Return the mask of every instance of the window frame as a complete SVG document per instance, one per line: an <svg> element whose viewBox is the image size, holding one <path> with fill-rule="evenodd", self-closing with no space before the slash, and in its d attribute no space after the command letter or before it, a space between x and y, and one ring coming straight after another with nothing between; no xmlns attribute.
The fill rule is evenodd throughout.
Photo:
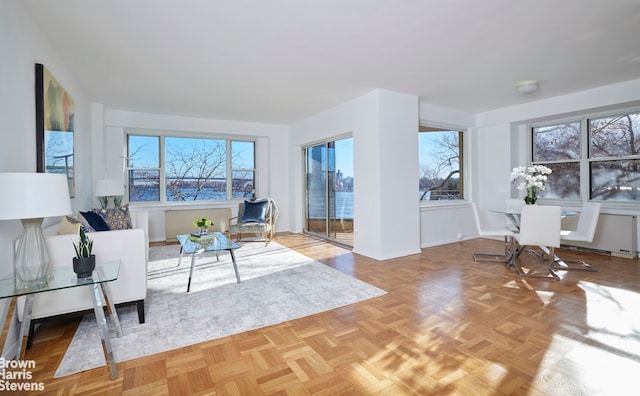
<svg viewBox="0 0 640 396"><path fill-rule="evenodd" d="M640 154L636 156L604 157L591 158L591 135L590 124L591 120L603 118L611 118L640 112L640 107L631 107L629 108L622 108L604 111L588 112L576 116L553 119L548 119L543 122L533 123L527 125L528 163L549 166L549 164L576 162L575 160L563 161L534 161L534 129L542 127L577 122L580 124L580 159L576 161L579 163L579 196L577 199L563 198L552 198L540 197L540 200L555 203L573 205L577 205L581 202L598 202L609 207L622 209L631 208L636 209L640 204L640 200L636 201L609 200L603 199L593 199L591 195L591 164L595 162L612 161L622 161L632 159L640 159Z"/></svg>
<svg viewBox="0 0 640 396"><path fill-rule="evenodd" d="M551 122L547 122L539 124L533 124L528 126L529 137L528 142L530 147L528 163L532 165L542 165L553 168L553 165L560 164L578 164L579 170L579 180L578 199L564 198L549 198L544 196L544 193L538 195L539 199L544 200L568 202L576 202L580 201L583 194L584 183L582 183L583 178L583 174L585 170L583 160L585 157L584 152L585 144L588 144L586 137L584 136L585 120L578 117L572 117ZM556 160L548 160L534 161L535 153L535 147L534 140L535 134L534 129L540 128L575 123L579 124L580 130L580 146L579 157L578 159Z"/></svg>
<svg viewBox="0 0 640 396"><path fill-rule="evenodd" d="M253 189L258 197L259 180L258 157L259 138L241 135L204 134L196 133L183 133L175 131L159 131L137 130L125 130L125 183L126 187L125 196L125 202L135 205L190 205L208 203L217 203L242 200L250 197L238 198L233 198L233 171L246 171L253 172L254 178L254 184ZM181 138L211 140L224 140L226 153L225 175L226 183L226 199L205 199L178 201L167 200L166 191L166 169L165 142L166 138ZM159 168L151 168L129 167L129 140L130 136L151 137L158 137L159 141L158 148ZM129 176L131 170L159 170L159 200L147 201L130 201ZM232 168L232 142L245 142L253 144L253 168Z"/></svg>
<svg viewBox="0 0 640 396"><path fill-rule="evenodd" d="M253 184L252 193L253 197L257 197L257 166L256 168L257 160L257 144L256 140L229 138L227 141L227 152L232 154L228 156L227 167L227 197L231 194L231 199L245 199L243 198L233 198L233 176L234 172L253 172ZM253 143L253 168L233 168L233 142L248 143Z"/></svg>
<svg viewBox="0 0 640 396"><path fill-rule="evenodd" d="M458 125L451 125L428 121L420 119L418 129L418 143L417 147L419 159L420 146L419 137L421 133L454 131L458 131L459 141L458 153L460 165L459 168L459 180L460 186L459 190L461 195L458 199L434 200L423 200L418 197L420 206L447 206L461 204L468 201L469 193L467 189L468 183L465 179L467 174L467 162L464 154L468 152L468 128ZM419 174L418 185L418 193L420 193L420 180L422 176L422 171L421 164L418 162L418 170ZM435 129L432 131L421 131L422 128L430 128Z"/></svg>

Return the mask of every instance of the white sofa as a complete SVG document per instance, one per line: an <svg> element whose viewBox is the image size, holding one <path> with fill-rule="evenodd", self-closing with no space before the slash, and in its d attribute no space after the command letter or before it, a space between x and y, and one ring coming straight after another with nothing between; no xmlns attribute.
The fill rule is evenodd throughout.
<svg viewBox="0 0 640 396"><path fill-rule="evenodd" d="M117 281L108 282L108 287L115 304L136 303L140 323L144 323L144 302L147 292L148 230L148 213L144 211L130 211L133 229L95 232L88 233L89 238L93 240L93 254L95 254L97 263L115 260L120 260L120 268ZM33 324L37 323L39 319L93 309L88 287L76 287L67 289L35 294L30 333L33 333ZM79 238L78 234L45 235L52 267L72 266L72 260L75 255L73 242L77 242ZM18 303L18 318L22 320L24 304L24 298L19 298Z"/></svg>

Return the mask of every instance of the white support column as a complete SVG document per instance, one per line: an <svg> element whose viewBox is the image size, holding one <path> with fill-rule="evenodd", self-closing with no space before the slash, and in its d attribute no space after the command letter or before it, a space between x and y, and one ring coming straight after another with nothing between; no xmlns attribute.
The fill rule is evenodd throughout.
<svg viewBox="0 0 640 396"><path fill-rule="evenodd" d="M354 130L354 202L355 232L354 252L380 260L420 253L420 233L418 187L418 126L419 118L418 97L386 90L376 90L364 96L359 106L361 123Z"/></svg>

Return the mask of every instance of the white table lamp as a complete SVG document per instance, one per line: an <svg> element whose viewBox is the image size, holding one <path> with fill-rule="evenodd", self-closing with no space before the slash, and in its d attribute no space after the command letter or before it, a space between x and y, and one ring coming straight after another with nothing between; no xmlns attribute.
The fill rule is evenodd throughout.
<svg viewBox="0 0 640 396"><path fill-rule="evenodd" d="M18 219L22 221L23 231L15 255L14 263L17 279L27 286L45 282L49 268L49 256L41 226L44 218L71 214L71 207L68 182L66 175L47 173L0 173L0 185L4 190L0 197L0 220L9 220Z"/></svg>
<svg viewBox="0 0 640 396"><path fill-rule="evenodd" d="M101 179L96 182L94 193L103 208L107 208L109 198L113 197L114 202L114 206L120 206L121 201L124 193L124 187L123 182L118 179Z"/></svg>

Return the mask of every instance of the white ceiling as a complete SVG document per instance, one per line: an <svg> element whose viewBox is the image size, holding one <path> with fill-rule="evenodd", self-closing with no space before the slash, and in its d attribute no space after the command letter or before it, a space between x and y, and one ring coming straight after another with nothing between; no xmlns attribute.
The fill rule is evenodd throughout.
<svg viewBox="0 0 640 396"><path fill-rule="evenodd" d="M289 124L377 88L382 88L417 95L422 102L476 113L624 81L640 78L640 0L537 0L525 1L503 0L157 0L25 0L26 8L92 100L110 108L234 120ZM513 88L517 82L530 79L540 80L541 90L528 98L518 95Z"/></svg>

